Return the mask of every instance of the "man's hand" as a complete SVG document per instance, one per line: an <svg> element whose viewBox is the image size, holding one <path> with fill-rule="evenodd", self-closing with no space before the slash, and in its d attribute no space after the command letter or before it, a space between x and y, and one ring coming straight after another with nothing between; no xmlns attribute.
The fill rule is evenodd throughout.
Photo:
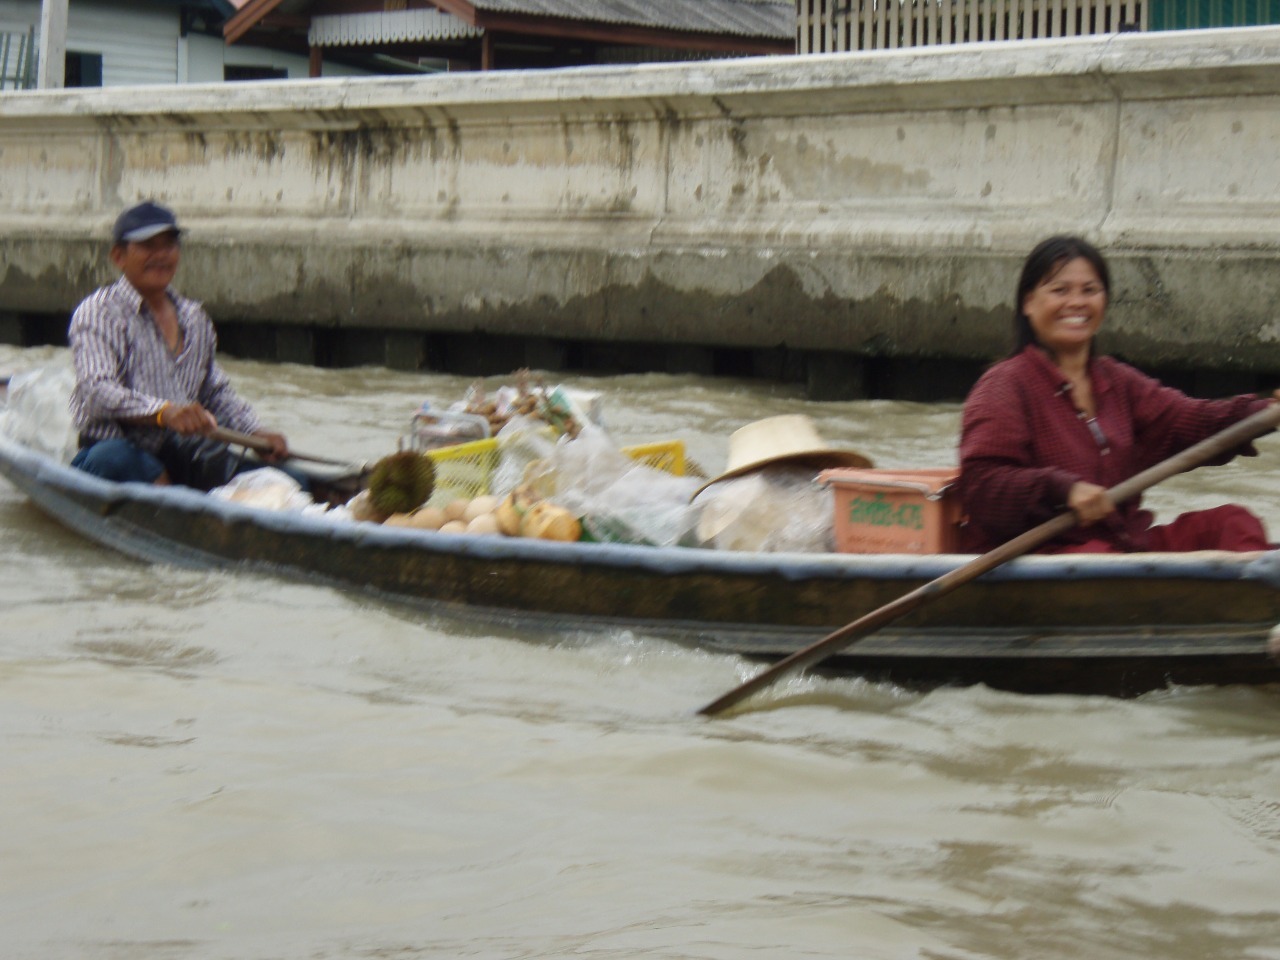
<svg viewBox="0 0 1280 960"><path fill-rule="evenodd" d="M254 433L253 435L270 443L272 448L270 452L261 453L263 459L271 463L277 463L289 457L289 450L286 438L283 434L261 430Z"/></svg>
<svg viewBox="0 0 1280 960"><path fill-rule="evenodd" d="M156 418L157 424L184 436L199 435L209 435L218 425L215 417L198 402L183 404L168 404L162 408Z"/></svg>
<svg viewBox="0 0 1280 960"><path fill-rule="evenodd" d="M1114 511L1115 507L1107 493L1106 488L1083 481L1076 481L1070 489L1066 505L1076 514L1080 526L1087 527L1104 518Z"/></svg>

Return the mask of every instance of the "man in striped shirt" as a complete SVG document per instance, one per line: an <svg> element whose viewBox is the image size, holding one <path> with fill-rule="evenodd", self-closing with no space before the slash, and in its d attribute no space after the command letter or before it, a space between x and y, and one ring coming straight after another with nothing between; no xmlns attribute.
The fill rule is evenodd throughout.
<svg viewBox="0 0 1280 960"><path fill-rule="evenodd" d="M77 380L69 406L80 432L81 448L71 465L108 480L182 484L207 490L222 484L247 464L208 436L219 425L266 439L273 447L266 460L276 463L289 455L285 436L264 429L251 407L237 395L216 360L216 336L210 318L199 303L181 296L171 285L180 260L180 231L173 212L148 200L123 212L114 225L110 258L123 276L85 298L73 314L69 334Z"/></svg>

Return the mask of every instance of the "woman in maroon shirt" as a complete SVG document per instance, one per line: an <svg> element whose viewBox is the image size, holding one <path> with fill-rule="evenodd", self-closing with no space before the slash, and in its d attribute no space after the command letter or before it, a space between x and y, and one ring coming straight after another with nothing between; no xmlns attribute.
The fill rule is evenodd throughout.
<svg viewBox="0 0 1280 960"><path fill-rule="evenodd" d="M965 549L983 553L1069 508L1077 514L1080 524L1042 549L1046 552L1184 551L1202 549L1261 550L1269 547L1263 524L1245 508L1233 505L1183 514L1167 525L1153 526L1153 514L1142 509L1139 497L1114 505L1105 491L1110 487L1224 429L1274 401L1249 395L1220 400L1193 399L1114 359L1096 354L1093 340L1103 321L1111 283L1106 262L1094 247L1077 237L1053 237L1039 244L1027 258L1018 286L1014 323L1014 354L991 367L978 381L965 403L960 446L961 474L959 490L967 517ZM1249 444L1214 462L1222 463L1239 454L1252 455L1256 452Z"/></svg>

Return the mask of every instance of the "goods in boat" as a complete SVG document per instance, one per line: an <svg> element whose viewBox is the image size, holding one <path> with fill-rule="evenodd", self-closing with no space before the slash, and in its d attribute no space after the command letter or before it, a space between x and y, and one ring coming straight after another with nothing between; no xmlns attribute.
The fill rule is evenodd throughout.
<svg viewBox="0 0 1280 960"><path fill-rule="evenodd" d="M401 451L384 457L375 464L368 480L368 490L371 503L380 512L388 516L399 513L407 513L417 508L429 499L434 488L435 476L434 463L429 456L413 451Z"/></svg>

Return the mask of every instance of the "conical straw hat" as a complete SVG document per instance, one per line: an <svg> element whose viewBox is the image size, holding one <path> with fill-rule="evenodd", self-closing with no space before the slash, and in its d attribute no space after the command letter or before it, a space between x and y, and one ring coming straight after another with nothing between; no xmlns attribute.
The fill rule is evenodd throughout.
<svg viewBox="0 0 1280 960"><path fill-rule="evenodd" d="M753 422L737 430L730 436L728 460L724 471L698 488L693 495L695 497L712 484L745 474L770 464L782 462L810 462L817 467L847 467L868 468L872 466L871 460L856 451L831 448L820 436L811 418L805 415L781 415Z"/></svg>

